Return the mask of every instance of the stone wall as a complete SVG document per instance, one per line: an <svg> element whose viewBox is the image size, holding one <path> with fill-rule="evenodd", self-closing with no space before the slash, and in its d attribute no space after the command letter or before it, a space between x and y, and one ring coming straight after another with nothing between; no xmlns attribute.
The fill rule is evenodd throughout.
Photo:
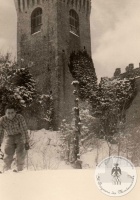
<svg viewBox="0 0 140 200"><path fill-rule="evenodd" d="M132 102L131 106L129 108L126 112L126 117L125 130L123 130L127 133L132 132L136 130L140 129L140 63L138 68L134 68L134 64L130 63L125 69L125 72L123 73L121 73L121 69L119 68L116 69L114 75L115 79L117 77L124 79L122 78L135 78L136 83L137 93L133 101Z"/></svg>
<svg viewBox="0 0 140 200"><path fill-rule="evenodd" d="M73 100L74 98L72 94L73 89L71 85L72 77L69 71L68 65L70 53L74 50L79 50L85 47L89 54L91 54L90 22L90 18L91 4L90 0L63 0L65 1L59 0L15 0L15 3L17 11L17 17L18 21L17 28L17 46L18 62L20 62L20 59L24 59L27 63L32 62L31 72L35 78L37 84L37 88L40 93L44 93L48 94L51 90L54 98L54 107L55 113L54 118L56 128L60 123L62 118L69 117L71 113L73 105ZM41 31L31 34L31 14L36 7L42 8L43 13L42 18L42 22ZM74 9L79 16L79 26L80 28L78 36L70 31L69 18L69 13L70 9Z"/></svg>
<svg viewBox="0 0 140 200"><path fill-rule="evenodd" d="M126 130L132 130L136 128L136 127L140 127L140 78L136 78L136 80L137 94L133 101L130 107L127 111L126 116Z"/></svg>

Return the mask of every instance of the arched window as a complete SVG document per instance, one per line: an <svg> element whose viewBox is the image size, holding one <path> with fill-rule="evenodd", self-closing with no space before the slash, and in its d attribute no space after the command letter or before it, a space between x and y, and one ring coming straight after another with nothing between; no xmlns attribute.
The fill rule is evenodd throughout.
<svg viewBox="0 0 140 200"><path fill-rule="evenodd" d="M41 8L37 8L32 12L31 19L31 34L32 34L41 30L42 20L42 9Z"/></svg>
<svg viewBox="0 0 140 200"><path fill-rule="evenodd" d="M79 17L75 10L71 9L73 10L70 10L69 15L70 19L69 17L70 21L70 31L78 35L79 35Z"/></svg>

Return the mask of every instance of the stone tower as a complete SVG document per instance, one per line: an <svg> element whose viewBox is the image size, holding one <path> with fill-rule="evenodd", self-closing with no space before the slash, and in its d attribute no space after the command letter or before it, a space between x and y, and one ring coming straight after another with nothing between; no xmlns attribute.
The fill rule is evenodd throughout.
<svg viewBox="0 0 140 200"><path fill-rule="evenodd" d="M56 126L59 124L59 120L69 115L72 110L73 100L72 88L71 84L72 78L68 67L69 57L70 53L74 50L79 50L85 47L88 53L91 54L90 22L91 0L15 0L15 2L17 13L17 57L19 62L22 58L23 59L28 62L32 62L35 64L31 67L31 71L35 78L37 86L39 92L48 94L51 90L53 95L54 101L55 118Z"/></svg>

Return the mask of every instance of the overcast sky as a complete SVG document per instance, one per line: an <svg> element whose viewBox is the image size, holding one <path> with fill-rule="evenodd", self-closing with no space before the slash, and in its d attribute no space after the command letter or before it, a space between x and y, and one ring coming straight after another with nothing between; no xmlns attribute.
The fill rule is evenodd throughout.
<svg viewBox="0 0 140 200"><path fill-rule="evenodd" d="M92 4L91 25L92 49L92 55L98 77L105 76L112 76L116 67L121 67L123 72L128 63L134 63L137 68L140 61L140 0L93 0ZM15 55L16 49L16 13L14 5L14 0L0 0L0 51L12 51Z"/></svg>

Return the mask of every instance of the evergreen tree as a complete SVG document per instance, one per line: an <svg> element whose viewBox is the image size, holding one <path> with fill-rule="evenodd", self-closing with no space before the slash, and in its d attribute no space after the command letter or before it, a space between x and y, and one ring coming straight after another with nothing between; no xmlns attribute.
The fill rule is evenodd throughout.
<svg viewBox="0 0 140 200"><path fill-rule="evenodd" d="M133 79L126 79L115 78L117 79L102 78L99 87L97 99L98 104L97 102L96 110L95 114L100 118L101 124L101 131L104 135L108 136L112 136L116 133L119 132L120 128L124 128L123 127L125 120L126 111L130 106L136 94L135 80Z"/></svg>
<svg viewBox="0 0 140 200"><path fill-rule="evenodd" d="M36 95L35 82L32 76L29 71L29 69L28 67L24 67L20 68L20 66L17 66L17 64L10 62L8 58L6 58L0 60L0 115L3 115L4 113L4 108L7 104L11 104L15 106L18 109L16 110L20 110L24 107L30 106L33 101L34 100Z"/></svg>

